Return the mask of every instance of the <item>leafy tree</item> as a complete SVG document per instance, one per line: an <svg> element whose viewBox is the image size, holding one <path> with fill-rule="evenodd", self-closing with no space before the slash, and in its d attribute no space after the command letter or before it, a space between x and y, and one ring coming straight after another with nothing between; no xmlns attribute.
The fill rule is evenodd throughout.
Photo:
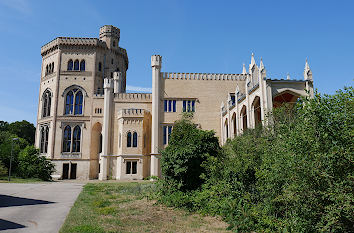
<svg viewBox="0 0 354 233"><path fill-rule="evenodd" d="M21 177L26 178L39 178L43 180L48 181L52 179L51 174L55 171L54 166L51 162L44 157L39 155L39 150L33 146L27 146L25 149L20 152L18 160L19 161L18 168L18 173Z"/></svg>
<svg viewBox="0 0 354 233"><path fill-rule="evenodd" d="M7 131L0 131L0 160L4 165L5 167L9 168L10 159L11 155L11 149L13 145L12 162L12 171L16 171L17 166L18 162L18 155L21 150L25 148L28 144L28 143L25 139L19 138L20 139L16 141L11 140L14 138L18 138L17 135L15 135Z"/></svg>
<svg viewBox="0 0 354 233"><path fill-rule="evenodd" d="M9 124L7 128L8 128L8 131L28 141L30 145L32 145L34 144L35 136L35 132L36 130L33 124L25 120L21 121L17 121Z"/></svg>
<svg viewBox="0 0 354 233"><path fill-rule="evenodd" d="M9 126L8 122L4 121L0 121L0 131L7 131L8 129L8 124Z"/></svg>
<svg viewBox="0 0 354 233"><path fill-rule="evenodd" d="M210 156L217 156L220 150L219 143L213 131L207 131L198 129L196 125L191 121L191 117L184 115L182 119L175 122L169 143L169 145L161 152L162 158L161 163L162 171L165 181L168 183L174 184L178 190L185 191L197 189L201 186L202 182L201 176L204 172L204 169L201 164Z"/></svg>

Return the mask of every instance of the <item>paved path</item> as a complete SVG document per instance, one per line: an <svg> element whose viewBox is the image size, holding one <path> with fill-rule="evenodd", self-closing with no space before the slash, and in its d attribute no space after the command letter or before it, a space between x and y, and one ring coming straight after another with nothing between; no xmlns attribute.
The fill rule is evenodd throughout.
<svg viewBox="0 0 354 233"><path fill-rule="evenodd" d="M83 183L55 182L50 183L17 184L13 183L0 183L0 232L17 232L54 233L58 232L65 219L76 199L82 189Z"/></svg>

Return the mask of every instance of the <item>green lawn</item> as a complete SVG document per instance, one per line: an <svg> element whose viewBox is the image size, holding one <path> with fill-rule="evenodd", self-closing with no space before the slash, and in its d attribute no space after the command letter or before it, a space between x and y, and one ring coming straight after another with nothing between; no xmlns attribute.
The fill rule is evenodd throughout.
<svg viewBox="0 0 354 233"><path fill-rule="evenodd" d="M93 232L97 233L102 232L226 232L227 224L213 217L205 217L195 214L191 214L187 212L170 208L156 204L156 201L146 198L147 194L154 191L154 183L147 181L145 182L113 183L90 183L86 184L77 199L60 231L62 233L66 232L70 233L79 232Z"/></svg>
<svg viewBox="0 0 354 233"><path fill-rule="evenodd" d="M37 178L27 178L27 179L16 177L11 177L10 182L8 181L8 177L0 177L0 183L27 183L42 182L46 182L42 180Z"/></svg>

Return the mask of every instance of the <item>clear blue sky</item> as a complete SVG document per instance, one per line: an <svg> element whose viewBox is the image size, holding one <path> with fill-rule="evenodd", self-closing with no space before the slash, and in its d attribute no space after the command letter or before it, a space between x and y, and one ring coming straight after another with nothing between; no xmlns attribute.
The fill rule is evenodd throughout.
<svg viewBox="0 0 354 233"><path fill-rule="evenodd" d="M34 123L36 122L41 63L40 47L58 36L85 37L98 37L99 27L106 24L118 26L121 30L120 46L127 49L130 62L127 78L128 86L151 88L151 79L150 56L155 53L163 56L163 71L181 72L242 73L242 63L249 64L251 53L254 52L258 64L262 56L269 78L285 78L288 72L293 79L301 79L306 57L313 72L314 83L319 92L331 94L347 85L353 85L354 73L354 1L297 1L222 1L160 0L98 1L63 1L0 0L0 119L11 122L24 119Z"/></svg>

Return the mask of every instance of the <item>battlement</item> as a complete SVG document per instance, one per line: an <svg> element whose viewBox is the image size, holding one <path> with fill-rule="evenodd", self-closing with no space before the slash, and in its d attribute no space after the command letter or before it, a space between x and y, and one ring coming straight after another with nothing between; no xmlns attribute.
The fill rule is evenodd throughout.
<svg viewBox="0 0 354 233"><path fill-rule="evenodd" d="M149 93L115 93L114 96L115 100L119 101L120 100L124 100L141 101L151 101L152 97L150 96L153 94Z"/></svg>
<svg viewBox="0 0 354 233"><path fill-rule="evenodd" d="M156 66L161 67L162 61L162 57L159 55L152 55L151 58L151 65L152 67Z"/></svg>
<svg viewBox="0 0 354 233"><path fill-rule="evenodd" d="M104 89L106 89L111 88L112 90L113 86L113 79L107 78L105 78L104 81Z"/></svg>
<svg viewBox="0 0 354 233"><path fill-rule="evenodd" d="M186 80L225 80L236 81L234 80L244 81L249 74L229 74L209 73L177 73L165 72L161 72L161 75L163 79L167 79Z"/></svg>
<svg viewBox="0 0 354 233"><path fill-rule="evenodd" d="M101 39L106 36L115 37L119 39L120 37L120 29L114 26L110 25L105 25L100 28L99 34L99 38Z"/></svg>
<svg viewBox="0 0 354 233"><path fill-rule="evenodd" d="M140 117L144 117L146 113L149 113L149 111L144 109L138 109L132 108L130 109L125 109L119 110L118 114L118 118L127 117L135 117L133 118Z"/></svg>
<svg viewBox="0 0 354 233"><path fill-rule="evenodd" d="M88 38L68 37L58 37L46 44L41 47L41 54L42 56L46 54L52 50L54 48L58 48L59 46L60 45L83 46L98 47L107 48L106 42L103 41L96 38ZM122 56L127 57L127 53L125 49L118 46L117 50Z"/></svg>

